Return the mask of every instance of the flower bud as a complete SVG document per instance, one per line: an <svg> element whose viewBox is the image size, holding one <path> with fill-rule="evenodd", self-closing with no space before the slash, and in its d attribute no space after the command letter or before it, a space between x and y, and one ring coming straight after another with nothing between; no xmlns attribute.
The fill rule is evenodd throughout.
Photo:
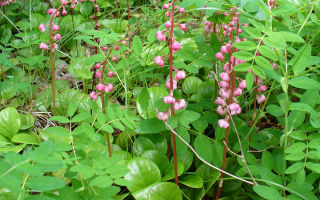
<svg viewBox="0 0 320 200"><path fill-rule="evenodd" d="M187 27L186 24L180 24L178 25L180 29L180 30L185 31L186 31Z"/></svg>
<svg viewBox="0 0 320 200"><path fill-rule="evenodd" d="M220 119L219 121L218 119L218 124L221 128L225 128L225 129L229 127L229 123L224 119Z"/></svg>
<svg viewBox="0 0 320 200"><path fill-rule="evenodd" d="M177 80L181 80L185 78L186 76L186 75L185 71L178 71L175 76L176 81Z"/></svg>
<svg viewBox="0 0 320 200"><path fill-rule="evenodd" d="M222 53L221 52L217 52L219 53L216 53L216 57L221 61L225 61L223 60L225 59Z"/></svg>
<svg viewBox="0 0 320 200"><path fill-rule="evenodd" d="M217 113L220 115L225 115L226 113L226 109L222 106L218 106L217 109Z"/></svg>
<svg viewBox="0 0 320 200"><path fill-rule="evenodd" d="M102 72L99 70L95 72L95 77L99 79L102 77Z"/></svg>
<svg viewBox="0 0 320 200"><path fill-rule="evenodd" d="M164 32L162 31L158 31L156 32L156 36L158 40L158 41L162 41L165 42L166 41L166 37Z"/></svg>
<svg viewBox="0 0 320 200"><path fill-rule="evenodd" d="M92 91L92 93L91 91L89 95L90 99L92 99L94 101L96 101L98 98L98 96L96 92Z"/></svg>
<svg viewBox="0 0 320 200"><path fill-rule="evenodd" d="M171 84L169 79L167 82L166 80L166 87L167 89L171 89ZM175 80L173 80L173 90L177 89L177 81Z"/></svg>
<svg viewBox="0 0 320 200"><path fill-rule="evenodd" d="M95 65L95 69L98 69L96 70L100 69L101 65L100 63L96 63Z"/></svg>
<svg viewBox="0 0 320 200"><path fill-rule="evenodd" d="M165 97L164 97L163 101L165 101L163 102L167 104L171 104L175 103L175 98L172 96L167 96Z"/></svg>
<svg viewBox="0 0 320 200"><path fill-rule="evenodd" d="M259 89L258 87L258 92L263 92L267 90L267 87L264 85L260 85Z"/></svg>
<svg viewBox="0 0 320 200"><path fill-rule="evenodd" d="M106 84L105 87L105 89L104 89L106 93L108 93L112 91L114 90L112 89L114 89L112 84Z"/></svg>
<svg viewBox="0 0 320 200"><path fill-rule="evenodd" d="M114 73L111 71L108 72L108 77L111 78L114 76Z"/></svg>
<svg viewBox="0 0 320 200"><path fill-rule="evenodd" d="M158 119L160 120L167 121L168 117L168 114L163 112L159 112L157 116Z"/></svg>
<svg viewBox="0 0 320 200"><path fill-rule="evenodd" d="M257 100L258 104L264 103L266 99L267 98L263 95L257 95Z"/></svg>
<svg viewBox="0 0 320 200"><path fill-rule="evenodd" d="M105 89L105 85L101 83L99 83L96 87L97 90L99 91L103 91Z"/></svg>
<svg viewBox="0 0 320 200"><path fill-rule="evenodd" d="M246 87L246 81L245 80L241 80L241 81L238 87L241 89L247 88Z"/></svg>
<svg viewBox="0 0 320 200"><path fill-rule="evenodd" d="M160 66L158 67L163 67L164 65L163 57L161 56L157 56L152 60L158 65Z"/></svg>

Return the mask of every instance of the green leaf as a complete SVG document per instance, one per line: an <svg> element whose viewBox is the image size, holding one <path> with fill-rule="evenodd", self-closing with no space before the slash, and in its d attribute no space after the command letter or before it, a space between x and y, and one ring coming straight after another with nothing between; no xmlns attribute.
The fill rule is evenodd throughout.
<svg viewBox="0 0 320 200"><path fill-rule="evenodd" d="M281 200L283 199L279 193L279 191L273 188L267 186L261 185L255 185L253 188L254 191L259 195L264 198L268 200Z"/></svg>
<svg viewBox="0 0 320 200"><path fill-rule="evenodd" d="M141 156L144 158L146 158L151 161L155 163L158 166L161 173L162 174L164 174L166 169L168 168L169 164L169 160L165 154L158 150L146 150L148 151L144 151L144 152Z"/></svg>
<svg viewBox="0 0 320 200"><path fill-rule="evenodd" d="M74 115L77 109L78 105L76 102L72 101L72 103L71 101L68 107L68 116L71 117Z"/></svg>
<svg viewBox="0 0 320 200"><path fill-rule="evenodd" d="M58 121L60 123L65 123L63 124L68 123L70 122L68 118L63 116L52 116L54 117L50 117L49 120L54 121Z"/></svg>
<svg viewBox="0 0 320 200"><path fill-rule="evenodd" d="M164 122L156 118L151 118L153 119L149 119L143 120L136 125L138 125L138 129L137 132L142 133L158 133L165 130L166 128Z"/></svg>
<svg viewBox="0 0 320 200"><path fill-rule="evenodd" d="M148 150L154 150L156 149L155 146L151 140L145 137L141 136L139 137L137 138L139 139L136 139L133 145L133 153L138 156L141 156L142 153Z"/></svg>
<svg viewBox="0 0 320 200"><path fill-rule="evenodd" d="M137 200L182 200L182 194L179 188L176 184L169 182L164 182L160 183L156 183L148 187L143 190L133 193L134 198Z"/></svg>
<svg viewBox="0 0 320 200"><path fill-rule="evenodd" d="M159 168L152 161L142 158L135 158L129 161L128 165L129 173L127 173L124 177L124 179L130 182L130 186L128 186L128 189L133 193L139 190L141 190L150 185L157 182L161 181L161 176Z"/></svg>
<svg viewBox="0 0 320 200"><path fill-rule="evenodd" d="M104 55L100 54L97 54L93 55L89 58L86 60L85 64L86 66L90 66L91 65L105 60L106 59Z"/></svg>
<svg viewBox="0 0 320 200"><path fill-rule="evenodd" d="M235 52L232 54L235 58L245 61L249 61L253 59L254 55L250 52L242 51L238 51L240 52Z"/></svg>
<svg viewBox="0 0 320 200"><path fill-rule="evenodd" d="M92 177L95 174L95 170L91 167L87 165L79 163L79 164L72 166L70 169L71 172L76 172L80 175L81 175L83 179L87 179Z"/></svg>
<svg viewBox="0 0 320 200"><path fill-rule="evenodd" d="M108 176L99 176L95 178L90 182L90 186L96 186L100 188L105 188L111 186L113 184L113 180Z"/></svg>
<svg viewBox="0 0 320 200"><path fill-rule="evenodd" d="M184 177L179 180L179 182L189 187L194 188L202 188L203 186L203 182L202 178L198 175L188 175Z"/></svg>
<svg viewBox="0 0 320 200"><path fill-rule="evenodd" d="M21 114L20 116L21 122L20 126L20 130L25 130L33 127L34 125L35 120L33 116L30 114Z"/></svg>
<svg viewBox="0 0 320 200"><path fill-rule="evenodd" d="M247 63L241 63L237 65L233 68L234 71L241 72L248 72L251 68L251 64Z"/></svg>
<svg viewBox="0 0 320 200"><path fill-rule="evenodd" d="M20 133L12 137L12 142L26 144L33 144L38 145L40 144L38 139L36 135L34 134Z"/></svg>
<svg viewBox="0 0 320 200"><path fill-rule="evenodd" d="M276 61L277 59L277 57L273 50L266 46L267 45L263 45L259 47L259 51L261 55L262 54L263 56L268 58L272 60L272 61Z"/></svg>
<svg viewBox="0 0 320 200"><path fill-rule="evenodd" d="M290 32L282 31L278 32L280 33L285 40L285 41L289 42L304 43L305 43L304 39L298 35L294 33Z"/></svg>
<svg viewBox="0 0 320 200"><path fill-rule="evenodd" d="M135 35L133 39L132 48L133 46L133 51L137 57L138 56L141 55L143 47L143 45L139 36Z"/></svg>
<svg viewBox="0 0 320 200"><path fill-rule="evenodd" d="M286 46L285 40L283 38L278 32L271 32L267 34L270 36L269 37L265 37L263 40L264 44L265 44L273 48L278 49L284 49Z"/></svg>
<svg viewBox="0 0 320 200"><path fill-rule="evenodd" d="M264 57L260 56L256 56L258 57L255 57L255 60L256 64L265 69L273 70L273 67L268 60L267 61Z"/></svg>
<svg viewBox="0 0 320 200"><path fill-rule="evenodd" d="M320 173L320 164L319 163L307 162L306 165L306 167L312 171L317 172L315 173Z"/></svg>
<svg viewBox="0 0 320 200"><path fill-rule="evenodd" d="M142 110L142 112L147 112L147 110L149 106L150 100L150 96L148 91L147 88L143 88L140 93L137 101L139 101L136 103L139 103Z"/></svg>
<svg viewBox="0 0 320 200"><path fill-rule="evenodd" d="M75 123L83 121L89 118L91 115L90 113L86 111L83 111L73 117L71 121L71 122Z"/></svg>
<svg viewBox="0 0 320 200"><path fill-rule="evenodd" d="M286 149L285 148L285 153L298 153L304 151L306 148L306 144L301 142L297 142L295 143L294 143L289 147Z"/></svg>
<svg viewBox="0 0 320 200"><path fill-rule="evenodd" d="M32 190L41 192L50 191L62 188L67 184L65 182L57 178L48 176L41 176L39 177L32 177L28 179L26 185Z"/></svg>
<svg viewBox="0 0 320 200"><path fill-rule="evenodd" d="M3 109L0 113L0 135L2 135L10 139L15 135L17 134L20 128L21 120L20 121L20 116L15 108L10 107Z"/></svg>
<svg viewBox="0 0 320 200"><path fill-rule="evenodd" d="M298 102L299 103L291 103L289 107L290 110L296 110L306 112L310 114L314 112L313 108L307 104L302 103Z"/></svg>
<svg viewBox="0 0 320 200"><path fill-rule="evenodd" d="M299 153L294 153L286 155L285 158L287 160L293 161L297 161L301 160L305 158L305 153L303 152L297 152Z"/></svg>
<svg viewBox="0 0 320 200"><path fill-rule="evenodd" d="M297 162L287 168L285 172L287 174L292 174L296 173L302 169L304 168L304 163L302 162Z"/></svg>
<svg viewBox="0 0 320 200"><path fill-rule="evenodd" d="M254 80L254 77L252 73L248 73L246 76L245 81L246 79L246 84L247 90L250 90L252 88Z"/></svg>
<svg viewBox="0 0 320 200"><path fill-rule="evenodd" d="M206 136L202 134L196 137L194 143L194 147L197 152L201 158L202 158L208 162L210 163L211 162L213 157L212 150L212 144L209 138Z"/></svg>
<svg viewBox="0 0 320 200"><path fill-rule="evenodd" d="M301 48L299 50L291 60L290 60L288 64L291 65L293 65L293 70L294 74L298 74L304 71L308 65L311 58L311 46L310 44L306 44Z"/></svg>
<svg viewBox="0 0 320 200"><path fill-rule="evenodd" d="M261 31L258 30L258 29L251 27L244 27L244 31L253 38L255 39L259 39L261 36Z"/></svg>
<svg viewBox="0 0 320 200"><path fill-rule="evenodd" d="M165 181L170 180L175 178L175 174L174 163L173 158L170 163L169 164L169 165L165 171L165 175L166 176L162 177L162 181ZM178 176L182 175L184 171L184 165L178 158L177 163L177 172Z"/></svg>
<svg viewBox="0 0 320 200"><path fill-rule="evenodd" d="M313 79L306 77L302 76L300 77L296 77L289 80L289 84L297 88L306 89L320 89L320 83L317 81Z"/></svg>
<svg viewBox="0 0 320 200"><path fill-rule="evenodd" d="M197 92L200 86L203 81L199 78L194 76L190 76L186 78L183 83L182 88L183 92L187 94L193 94Z"/></svg>
<svg viewBox="0 0 320 200"><path fill-rule="evenodd" d="M264 151L262 155L262 161L263 167L268 168L266 169L272 170L273 166L273 160L272 156L268 151Z"/></svg>
<svg viewBox="0 0 320 200"><path fill-rule="evenodd" d="M200 118L200 114L196 112L188 110L182 110L182 111L176 114L176 116L178 120L178 122L182 124L183 126L187 126L192 122L198 120Z"/></svg>
<svg viewBox="0 0 320 200"><path fill-rule="evenodd" d="M312 112L310 116L310 121L311 125L315 128L320 128L320 113L318 112Z"/></svg>
<svg viewBox="0 0 320 200"><path fill-rule="evenodd" d="M241 50L255 50L257 47L256 43L255 43L251 41L241 41L243 42L238 42L233 44L233 46Z"/></svg>
<svg viewBox="0 0 320 200"><path fill-rule="evenodd" d="M253 65L252 70L254 73L256 75L262 78L262 79L266 79L266 75L264 71L258 66L257 65Z"/></svg>

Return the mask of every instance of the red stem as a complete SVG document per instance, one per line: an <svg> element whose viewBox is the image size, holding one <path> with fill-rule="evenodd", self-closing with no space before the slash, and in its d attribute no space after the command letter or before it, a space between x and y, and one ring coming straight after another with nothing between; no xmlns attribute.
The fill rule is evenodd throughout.
<svg viewBox="0 0 320 200"><path fill-rule="evenodd" d="M111 48L110 47L109 52L104 62L103 61L103 65L101 73L100 83L103 83L103 80L105 68L107 61L109 57L112 52L113 48ZM112 156L110 140L109 135L110 134L106 132L105 134L106 136L107 143L109 155L110 158ZM106 113L104 99L104 91L100 91L101 100L102 104L102 109L104 114Z"/></svg>
<svg viewBox="0 0 320 200"><path fill-rule="evenodd" d="M170 39L169 50L170 48L170 55L169 59L170 65L170 95L174 96L173 95L173 47L172 49L173 44L173 40L174 40L173 36L174 18L174 14L175 8L174 4L175 0L173 0L172 3L172 9L171 20ZM173 151L174 164L175 178L175 182L177 186L178 184L178 179L177 164L176 145L176 138L174 133L172 133ZM174 104L171 104L171 115L174 115Z"/></svg>
<svg viewBox="0 0 320 200"><path fill-rule="evenodd" d="M131 38L130 27L129 23L130 19L130 11L129 4L129 0L126 1L127 6L128 18L128 33L129 47L131 50Z"/></svg>
<svg viewBox="0 0 320 200"><path fill-rule="evenodd" d="M229 71L231 71L232 75L232 84L231 89L230 96L227 103L228 103L228 106L233 101L233 97L235 86L235 72L233 71L232 64L233 64L231 59L232 51L233 50L230 50L229 55ZM222 170L225 170L226 162L226 158L228 147L229 136L230 126L226 129L225 139L225 143L223 155ZM220 180L218 188L216 195L216 199L219 199L221 195L223 187L223 181L224 173L221 173L220 178ZM232 46L232 31L230 34L230 40ZM230 125L230 121L231 117L228 113L229 116L227 121Z"/></svg>

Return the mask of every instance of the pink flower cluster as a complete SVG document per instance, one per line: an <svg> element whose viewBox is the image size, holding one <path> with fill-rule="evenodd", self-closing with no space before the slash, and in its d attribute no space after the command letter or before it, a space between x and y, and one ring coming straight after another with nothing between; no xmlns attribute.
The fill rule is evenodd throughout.
<svg viewBox="0 0 320 200"><path fill-rule="evenodd" d="M218 122L219 126L223 128L229 128L229 113L232 115L236 115L241 113L241 108L237 101L235 97L242 95L242 91L246 86L246 82L240 78L234 75L233 67L245 62L236 58L231 55L236 49L232 50L233 44L232 46L234 37L236 42L245 41L245 39L240 39L238 35L242 31L239 27L239 20L240 12L235 12L237 8L234 8L231 13L224 13L225 16L232 15L229 24L221 24L224 30L223 35L225 36L229 36L229 42L221 47L220 52L217 53L216 56L220 61L224 61L225 59L224 55L229 54L229 61L223 65L223 71L220 75L221 80L219 83L220 88L219 95L221 96L216 99L216 103L218 104L217 111L218 115L226 115L225 119L220 119ZM238 86L234 83L238 80Z"/></svg>
<svg viewBox="0 0 320 200"><path fill-rule="evenodd" d="M0 0L0 6L4 6L8 5L12 3L16 3L16 0Z"/></svg>
<svg viewBox="0 0 320 200"><path fill-rule="evenodd" d="M164 103L173 106L174 110L180 110L185 108L186 106L186 101L183 99L175 99L173 95L173 90L176 90L178 81L183 79L187 76L186 75L185 71L181 70L179 70L173 67L173 68L176 72L174 79L166 81L166 86L170 91L170 95L167 96L163 98ZM157 40L161 42L166 42L166 33L170 32L170 29L175 25L172 20L173 20L172 14L169 10L165 15L170 18L164 25L167 30L163 31L157 31L156 36ZM177 41L175 39L172 34L172 45L170 45L170 51L172 51L172 53L175 53L181 49L181 44ZM156 56L153 60L159 67L163 67L165 63L164 58L163 56ZM169 115L169 110L167 114L167 112L159 112L157 116L159 120L161 120L165 121L168 119ZM178 24L178 26L182 31L186 31L188 29L187 28L186 24ZM163 5L163 9L167 11L170 7L172 3L168 3ZM180 7L175 7L178 11L180 13L185 13L185 9ZM169 56L164 56L167 57Z"/></svg>

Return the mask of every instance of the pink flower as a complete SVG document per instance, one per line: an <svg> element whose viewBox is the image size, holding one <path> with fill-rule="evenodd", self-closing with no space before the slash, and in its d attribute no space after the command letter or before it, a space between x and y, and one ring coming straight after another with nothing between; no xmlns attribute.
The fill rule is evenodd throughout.
<svg viewBox="0 0 320 200"><path fill-rule="evenodd" d="M205 21L205 24L208 26L212 26L212 23L209 21Z"/></svg>
<svg viewBox="0 0 320 200"><path fill-rule="evenodd" d="M55 42L52 47L53 47L53 50L57 50L58 48L58 46Z"/></svg>
<svg viewBox="0 0 320 200"><path fill-rule="evenodd" d="M228 88L229 87L229 83L225 81L222 81L219 83L220 87L224 88Z"/></svg>
<svg viewBox="0 0 320 200"><path fill-rule="evenodd" d="M230 77L228 73L224 72L223 71L220 75L220 78L224 81L230 81Z"/></svg>
<svg viewBox="0 0 320 200"><path fill-rule="evenodd" d="M267 90L267 87L264 85L260 85L259 89L258 87L258 92L263 92Z"/></svg>
<svg viewBox="0 0 320 200"><path fill-rule="evenodd" d="M60 29L61 28L57 25L53 25L52 27L52 31L55 31Z"/></svg>
<svg viewBox="0 0 320 200"><path fill-rule="evenodd" d="M62 13L63 16L66 16L67 15L67 11L65 10L63 10Z"/></svg>
<svg viewBox="0 0 320 200"><path fill-rule="evenodd" d="M114 76L114 73L111 71L108 72L108 77L111 78Z"/></svg>
<svg viewBox="0 0 320 200"><path fill-rule="evenodd" d="M240 107L236 110L234 110L229 113L232 115L236 115L241 113L241 107Z"/></svg>
<svg viewBox="0 0 320 200"><path fill-rule="evenodd" d="M185 12L185 8L178 8L180 13L184 13Z"/></svg>
<svg viewBox="0 0 320 200"><path fill-rule="evenodd" d="M220 50L222 54L224 54L228 53L228 48L225 46L221 46L221 49Z"/></svg>
<svg viewBox="0 0 320 200"><path fill-rule="evenodd" d="M175 41L174 41L172 45L172 48L174 52L175 52L181 49L181 44L179 42Z"/></svg>
<svg viewBox="0 0 320 200"><path fill-rule="evenodd" d="M171 104L175 103L175 98L172 96L167 96L165 97L164 97L163 101L165 101L163 102L167 104Z"/></svg>
<svg viewBox="0 0 320 200"><path fill-rule="evenodd" d="M54 41L60 40L61 39L61 35L60 34L56 34L54 37Z"/></svg>
<svg viewBox="0 0 320 200"><path fill-rule="evenodd" d="M266 99L267 98L263 95L257 95L257 100L258 104L264 103Z"/></svg>
<svg viewBox="0 0 320 200"><path fill-rule="evenodd" d="M176 81L177 80L181 80L185 78L186 76L186 75L185 71L178 71L175 76Z"/></svg>
<svg viewBox="0 0 320 200"><path fill-rule="evenodd" d="M98 96L96 92L92 91L92 93L91 91L89 95L90 99L91 99L95 101L98 99Z"/></svg>
<svg viewBox="0 0 320 200"><path fill-rule="evenodd" d="M55 10L55 9L50 8L49 10L48 8L48 14L51 15L52 15Z"/></svg>
<svg viewBox="0 0 320 200"><path fill-rule="evenodd" d="M218 97L215 102L216 102L216 104L223 106L225 105L225 102L223 98L219 97Z"/></svg>
<svg viewBox="0 0 320 200"><path fill-rule="evenodd" d="M171 89L171 84L169 79L167 82L166 80L166 87L169 89ZM177 81L175 80L173 80L173 90L177 89Z"/></svg>
<svg viewBox="0 0 320 200"><path fill-rule="evenodd" d="M119 50L121 48L118 46L113 47L116 49L114 50Z"/></svg>
<svg viewBox="0 0 320 200"><path fill-rule="evenodd" d="M235 111L239 109L240 108L239 104L235 103L230 103L232 104L228 105L228 109L231 111Z"/></svg>
<svg viewBox="0 0 320 200"><path fill-rule="evenodd" d="M45 32L46 30L46 28L44 24L40 24L38 27L41 32Z"/></svg>
<svg viewBox="0 0 320 200"><path fill-rule="evenodd" d="M115 63L118 59L118 57L114 56L113 58L112 56L112 59Z"/></svg>
<svg viewBox="0 0 320 200"><path fill-rule="evenodd" d="M101 65L100 63L96 63L95 65L95 69L100 69Z"/></svg>
<svg viewBox="0 0 320 200"><path fill-rule="evenodd" d="M167 121L168 117L168 114L163 112L159 112L157 116L158 119L160 120Z"/></svg>
<svg viewBox="0 0 320 200"><path fill-rule="evenodd" d="M108 93L112 91L114 90L112 89L114 89L112 84L106 84L105 87L105 92Z"/></svg>
<svg viewBox="0 0 320 200"><path fill-rule="evenodd" d="M220 89L219 93L221 97L226 99L229 98L230 94L230 91L225 89L226 88L221 88L223 89Z"/></svg>
<svg viewBox="0 0 320 200"><path fill-rule="evenodd" d="M67 3L65 0L61 0L62 5L65 6Z"/></svg>
<svg viewBox="0 0 320 200"><path fill-rule="evenodd" d="M241 96L242 94L242 90L240 88L236 88L234 91L234 96Z"/></svg>
<svg viewBox="0 0 320 200"><path fill-rule="evenodd" d="M174 109L177 110L184 109L186 107L186 103L184 99L180 99L182 100L177 100L174 106Z"/></svg>
<svg viewBox="0 0 320 200"><path fill-rule="evenodd" d="M103 47L102 48L103 51L107 51L109 49L105 46Z"/></svg>
<svg viewBox="0 0 320 200"><path fill-rule="evenodd" d="M186 31L187 27L187 25L185 24L180 24L178 25L179 27L182 31Z"/></svg>
<svg viewBox="0 0 320 200"><path fill-rule="evenodd" d="M40 43L39 46L40 49L47 50L48 48L47 44L43 43Z"/></svg>
<svg viewBox="0 0 320 200"><path fill-rule="evenodd" d="M171 27L171 21L167 21L165 24L165 26L167 29Z"/></svg>
<svg viewBox="0 0 320 200"><path fill-rule="evenodd" d="M169 10L169 4L164 4L163 7L163 9L167 10L168 8Z"/></svg>
<svg viewBox="0 0 320 200"><path fill-rule="evenodd" d="M100 79L102 76L102 72L99 70L95 72L95 77Z"/></svg>
<svg viewBox="0 0 320 200"><path fill-rule="evenodd" d="M158 67L163 67L164 65L163 57L161 56L157 56L152 60L158 65L160 66Z"/></svg>
<svg viewBox="0 0 320 200"><path fill-rule="evenodd" d="M217 109L217 113L220 115L225 115L226 113L226 109L222 106L218 106Z"/></svg>
<svg viewBox="0 0 320 200"><path fill-rule="evenodd" d="M101 83L99 83L96 87L97 90L99 91L103 91L105 89L105 85Z"/></svg>
<svg viewBox="0 0 320 200"><path fill-rule="evenodd" d="M222 128L228 128L229 127L229 123L224 119L220 119L219 121L218 119L218 125Z"/></svg>
<svg viewBox="0 0 320 200"><path fill-rule="evenodd" d="M247 88L246 87L246 81L245 80L241 80L241 81L238 87L241 89Z"/></svg>
<svg viewBox="0 0 320 200"><path fill-rule="evenodd" d="M216 53L216 57L221 61L225 61L223 60L225 59L222 53L221 52L217 52L219 53Z"/></svg>
<svg viewBox="0 0 320 200"><path fill-rule="evenodd" d="M164 32L162 31L158 31L156 32L156 36L158 40L159 41L166 41L166 37Z"/></svg>
<svg viewBox="0 0 320 200"><path fill-rule="evenodd" d="M169 11L165 13L166 18L167 17L170 17L171 16L171 12Z"/></svg>

